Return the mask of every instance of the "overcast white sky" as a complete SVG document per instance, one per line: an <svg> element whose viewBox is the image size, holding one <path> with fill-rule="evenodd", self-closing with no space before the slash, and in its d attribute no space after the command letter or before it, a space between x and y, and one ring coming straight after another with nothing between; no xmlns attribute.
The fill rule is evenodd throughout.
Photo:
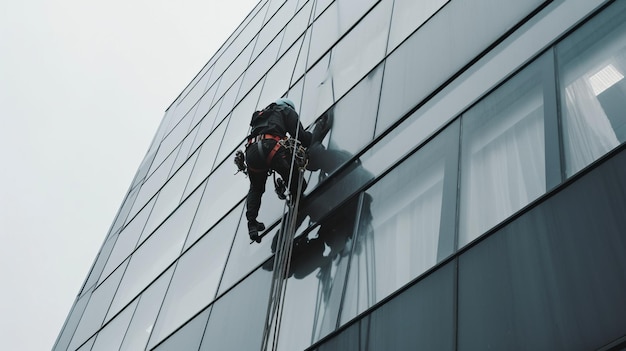
<svg viewBox="0 0 626 351"><path fill-rule="evenodd" d="M97 1L71 0L5 0L0 3L0 204L0 350L51 350L61 328L166 109L252 9L259 0L119 0Z"/></svg>

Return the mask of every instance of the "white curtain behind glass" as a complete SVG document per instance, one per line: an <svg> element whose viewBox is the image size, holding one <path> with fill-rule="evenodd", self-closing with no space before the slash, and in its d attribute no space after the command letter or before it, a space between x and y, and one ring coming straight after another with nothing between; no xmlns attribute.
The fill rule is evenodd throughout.
<svg viewBox="0 0 626 351"><path fill-rule="evenodd" d="M617 146L619 142L610 122L594 92L589 81L590 74L585 74L565 88L565 101L566 111L564 120L565 128L565 149L567 161L567 174L571 175Z"/></svg>
<svg viewBox="0 0 626 351"><path fill-rule="evenodd" d="M499 111L486 125L478 129L471 135L467 136L466 145L463 150L464 156L462 175L459 241L459 246L463 246L540 195L545 192L545 156L542 99L538 88L533 94L527 94L503 111Z"/></svg>

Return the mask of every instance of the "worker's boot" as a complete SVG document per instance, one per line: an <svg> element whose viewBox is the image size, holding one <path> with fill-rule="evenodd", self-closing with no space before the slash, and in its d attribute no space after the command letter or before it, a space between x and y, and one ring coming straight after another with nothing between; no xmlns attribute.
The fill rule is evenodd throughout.
<svg viewBox="0 0 626 351"><path fill-rule="evenodd" d="M249 220L248 223L249 235L251 240L256 242L259 243L261 242L261 237L258 233L264 230L265 230L265 225L262 223L255 220Z"/></svg>

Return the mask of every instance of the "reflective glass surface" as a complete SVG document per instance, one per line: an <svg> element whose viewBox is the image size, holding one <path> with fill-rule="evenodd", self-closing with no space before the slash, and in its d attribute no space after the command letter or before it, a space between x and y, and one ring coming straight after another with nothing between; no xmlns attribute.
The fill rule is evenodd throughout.
<svg viewBox="0 0 626 351"><path fill-rule="evenodd" d="M246 217L242 215L245 207L243 203L224 219L228 221L230 230L236 233L234 240L219 287L218 295L222 294L236 283L243 277L257 267L271 255L271 244L276 231L275 229L268 230L269 234L265 235L260 243L251 242L248 233ZM268 222L265 226L269 226Z"/></svg>
<svg viewBox="0 0 626 351"><path fill-rule="evenodd" d="M175 226L169 226L165 224L158 229L153 234L140 245L130 258L130 262L114 298L108 317L109 318L117 312L140 292L147 287L149 283L165 270L176 259L180 253L184 243L187 234L187 230L181 230Z"/></svg>
<svg viewBox="0 0 626 351"><path fill-rule="evenodd" d="M285 29L280 48L279 55L281 55L289 49L294 43L303 33L307 27L309 23L311 16L312 6L315 1L308 1L287 25Z"/></svg>
<svg viewBox="0 0 626 351"><path fill-rule="evenodd" d="M424 0L420 1L408 0L395 0L392 19L387 52L391 52L396 47L407 37L433 15L437 11L450 0Z"/></svg>
<svg viewBox="0 0 626 351"><path fill-rule="evenodd" d="M206 140L202 145L198 152L199 154L195 163L194 168L191 174L183 196L186 196L197 188L206 178L210 173L213 167L219 146L223 137L223 134L227 125L226 123L222 123Z"/></svg>
<svg viewBox="0 0 626 351"><path fill-rule="evenodd" d="M346 322L409 282L437 263L439 250L444 250L449 254L453 250L448 243L453 243L454 231L442 232L441 228L444 203L456 203L456 182L454 176L451 181L446 182L446 174L457 174L455 145L459 135L458 122L443 132L436 138L407 159L365 192L360 214L356 246L351 262L345 301L342 311L342 323ZM448 215L448 219L453 219L455 215ZM444 193L447 186L450 190ZM446 162L450 158L454 162ZM442 248L446 243L448 247Z"/></svg>
<svg viewBox="0 0 626 351"><path fill-rule="evenodd" d="M268 72L262 86L263 86L257 107L259 109L268 105L272 102L281 97L288 90L293 74L294 68L299 52L298 43L276 63Z"/></svg>
<svg viewBox="0 0 626 351"><path fill-rule="evenodd" d="M225 210L232 208L247 194L248 188L248 181L246 177L241 174L234 175L236 168L234 164L229 160L231 162L225 162L212 173L207 182L202 199L198 208L197 214L191 227L190 236L202 234L218 221L224 214Z"/></svg>
<svg viewBox="0 0 626 351"><path fill-rule="evenodd" d="M88 278L82 288L81 294L85 292L83 291L92 287L97 281L99 284L99 279L107 261L113 249L115 242L114 238L112 237L105 241L93 265Z"/></svg>
<svg viewBox="0 0 626 351"><path fill-rule="evenodd" d="M125 334L123 342L119 350L122 351L128 351L141 350L145 348L154 325L155 321L166 291L172 276L173 268L170 268L168 271L151 284L149 288L141 294L137 307L131 321Z"/></svg>
<svg viewBox="0 0 626 351"><path fill-rule="evenodd" d="M339 97L346 93L352 86L384 58L388 35L393 0L383 0L336 45L332 52L330 66L331 76L329 84L333 85L334 96ZM341 6L347 1L339 1L340 8L354 8L347 5ZM366 1L361 1L357 4L366 4Z"/></svg>
<svg viewBox="0 0 626 351"><path fill-rule="evenodd" d="M291 268L286 290L279 342L279 350L301 350L310 345L336 328L349 258L353 243L354 226L358 212L359 197L355 197L347 204L334 211L332 215L322 220L319 226L309 233L295 237L290 268Z"/></svg>
<svg viewBox="0 0 626 351"><path fill-rule="evenodd" d="M158 342L177 328L208 304L214 299L234 235L234 229L228 221L223 221L215 227L184 254L178 261L174 274L162 306L149 343L150 347Z"/></svg>
<svg viewBox="0 0 626 351"><path fill-rule="evenodd" d="M148 234L152 232L156 227L162 223L165 218L169 216L172 212L179 204L184 190L195 162L195 153L194 156L190 157L185 165L178 170L163 187L159 192L154 206L151 212L144 231Z"/></svg>
<svg viewBox="0 0 626 351"><path fill-rule="evenodd" d="M545 75L539 62L535 62L488 96L462 116L462 138L459 229L459 246L463 246L546 191L543 80Z"/></svg>
<svg viewBox="0 0 626 351"><path fill-rule="evenodd" d="M128 306L118 315L112 320L97 334L95 342L91 350L94 351L101 351L118 350L121 344L133 314L137 305L137 299L133 303Z"/></svg>
<svg viewBox="0 0 626 351"><path fill-rule="evenodd" d="M281 6L279 10L271 17L261 30L255 43L255 47L253 53L253 59L263 50L267 47L270 42L274 40L274 39L291 18L294 14L296 3L296 1L288 1L284 4L284 0L280 0ZM278 1L274 0L272 1L275 3Z"/></svg>
<svg viewBox="0 0 626 351"><path fill-rule="evenodd" d="M159 190L165 183L169 174L176 155L171 154L141 186L141 189L129 214L129 220L133 218Z"/></svg>
<svg viewBox="0 0 626 351"><path fill-rule="evenodd" d="M249 91L251 87L256 85L258 82L277 61L277 56L282 37L282 31L275 39L270 42L268 46L264 47L263 51L250 65L246 70L239 95L238 100Z"/></svg>
<svg viewBox="0 0 626 351"><path fill-rule="evenodd" d="M263 327L266 315L267 304L271 280L271 272L259 269L217 301L213 306L209 321L202 342L200 350L260 350L263 334Z"/></svg>
<svg viewBox="0 0 626 351"><path fill-rule="evenodd" d="M155 200L153 199L150 204L142 209L138 214L119 234L116 242L100 278L100 282L106 278L114 269L118 267L120 263L126 259L134 250L141 236L149 214L152 208L152 204Z"/></svg>
<svg viewBox="0 0 626 351"><path fill-rule="evenodd" d="M334 90L332 79L332 74L330 66L330 59L331 55L327 54L312 68L308 71L304 79L304 91L302 95L302 100L300 112L302 122L305 126L314 120L339 99Z"/></svg>
<svg viewBox="0 0 626 351"><path fill-rule="evenodd" d="M104 320L110 305L123 273L126 268L126 264L123 264L106 280L96 289L92 293L88 303L73 336L69 349L74 350L83 343L100 328Z"/></svg>
<svg viewBox="0 0 626 351"><path fill-rule="evenodd" d="M182 351L180 350L189 351L198 350L202 339L211 310L211 306L182 327L152 350L157 351Z"/></svg>
<svg viewBox="0 0 626 351"><path fill-rule="evenodd" d="M67 350L68 346L80 320L91 295L90 293L86 293L81 297L76 300L70 313L66 320L62 330L54 346L53 351Z"/></svg>
<svg viewBox="0 0 626 351"><path fill-rule="evenodd" d="M626 82L623 77L626 72L626 9L623 2L617 2L609 9L591 21L557 46L557 60L559 64L561 105L565 156L566 156L566 173L569 177L626 140L626 118L623 112L626 107Z"/></svg>
<svg viewBox="0 0 626 351"><path fill-rule="evenodd" d="M177 155L170 172L170 176L172 176L187 160L189 156L196 135L197 135L199 128L197 125L185 138L182 142L177 149Z"/></svg>
<svg viewBox="0 0 626 351"><path fill-rule="evenodd" d="M330 139L328 148L332 150L342 150L348 153L353 154L360 150L364 146L374 138L374 128L375 124L383 70L381 65L371 72L352 90L333 107L331 111L332 117L332 127L330 133ZM334 165L327 168L325 172L330 173L340 165Z"/></svg>
<svg viewBox="0 0 626 351"><path fill-rule="evenodd" d="M450 2L413 34L388 57L384 75L380 107L375 134L379 135L469 62L495 41L499 36L542 4L545 0L533 0L512 2L496 1L482 1L463 0ZM492 16L495 12L499 16Z"/></svg>
<svg viewBox="0 0 626 351"><path fill-rule="evenodd" d="M114 223L111 228L111 232L115 232L125 224L128 216L132 208L138 194L142 186L135 186L127 195L118 213ZM145 168L148 168L148 164Z"/></svg>

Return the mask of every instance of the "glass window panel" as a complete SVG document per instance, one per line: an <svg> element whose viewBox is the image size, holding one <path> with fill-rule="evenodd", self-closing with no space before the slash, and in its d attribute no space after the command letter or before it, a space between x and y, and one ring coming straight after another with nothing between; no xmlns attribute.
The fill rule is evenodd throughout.
<svg viewBox="0 0 626 351"><path fill-rule="evenodd" d="M197 208L202 193L202 189L199 189L186 198L183 202L167 219L163 224L161 224L155 233L164 231L167 232L171 231L188 233L189 229ZM144 231L138 243L141 244L151 233Z"/></svg>
<svg viewBox="0 0 626 351"><path fill-rule="evenodd" d="M213 168L213 165L217 154L218 148L222 140L224 132L226 128L227 123L221 123L202 145L198 152L200 152L195 163L194 168L191 174L183 196L186 196L197 188L210 173Z"/></svg>
<svg viewBox="0 0 626 351"><path fill-rule="evenodd" d="M151 233L164 219L170 215L175 208L179 205L186 185L195 162L195 153L182 168L181 167L178 171L165 185L160 191L144 230L147 234Z"/></svg>
<svg viewBox="0 0 626 351"><path fill-rule="evenodd" d="M211 314L202 342L200 350L260 350L261 348L267 305L272 273L259 269L219 300L213 306Z"/></svg>
<svg viewBox="0 0 626 351"><path fill-rule="evenodd" d="M90 351L95 341L95 336L89 340L89 341L84 344L79 348L75 351Z"/></svg>
<svg viewBox="0 0 626 351"><path fill-rule="evenodd" d="M229 221L223 221L214 228L183 255L178 261L173 278L162 306L149 343L149 347L153 346L164 338L206 306L214 299L217 289L235 232Z"/></svg>
<svg viewBox="0 0 626 351"><path fill-rule="evenodd" d="M561 104L566 171L567 176L574 174L626 140L626 117L623 112L626 108L626 81L623 77L626 73L626 10L623 2L618 2L591 21L557 46L557 60L559 64Z"/></svg>
<svg viewBox="0 0 626 351"><path fill-rule="evenodd" d="M185 229L175 225L168 225L169 219L147 239L139 247L131 257L130 262L114 298L111 308L108 315L109 318L118 311L144 289L176 259L180 253L184 243L187 233ZM176 211L171 223L178 223L177 216L179 214L184 217L188 217L192 211ZM191 197L187 200L186 204L193 203L195 197Z"/></svg>
<svg viewBox="0 0 626 351"><path fill-rule="evenodd" d="M241 90L238 95L244 96L253 85L261 86L257 84L268 71L277 61L277 53L281 40L281 35L274 39L254 61L250 65L246 70Z"/></svg>
<svg viewBox="0 0 626 351"><path fill-rule="evenodd" d="M324 10L326 10L330 4L334 2L334 0L318 0L314 1L316 5L314 17L316 18L320 16Z"/></svg>
<svg viewBox="0 0 626 351"><path fill-rule="evenodd" d="M387 52L390 52L394 49L407 37L419 27L450 0L424 0L420 1L408 0L395 0L394 5L393 14L389 36L389 42Z"/></svg>
<svg viewBox="0 0 626 351"><path fill-rule="evenodd" d="M165 183L169 174L172 165L175 160L175 154L171 154L159 167L142 185L136 200L129 214L129 219L131 219L145 206L149 199L151 199Z"/></svg>
<svg viewBox="0 0 626 351"><path fill-rule="evenodd" d="M316 19L312 26L312 35L309 50L309 54L307 64L307 68L311 67L319 59L324 55L339 38L343 34L341 26L337 2L333 2L327 10Z"/></svg>
<svg viewBox="0 0 626 351"><path fill-rule="evenodd" d="M101 327L103 321L119 283L123 273L126 268L126 264L123 264L107 279L96 289L92 293L87 306L83 314L70 344L70 349L74 350L83 343Z"/></svg>
<svg viewBox="0 0 626 351"><path fill-rule="evenodd" d="M252 44L249 44L239 56L232 64L224 73L221 79L220 84L216 92L216 96L219 97L223 95L228 89L231 89L231 87L243 73L245 69L249 64L252 51ZM229 108L232 107L232 103L230 106L226 106ZM239 89L237 87L235 90Z"/></svg>
<svg viewBox="0 0 626 351"><path fill-rule="evenodd" d="M313 1L309 1L302 8L287 25L284 31L284 35L282 39L281 48L280 46L279 56L286 52L299 37L303 34L307 27L310 21Z"/></svg>
<svg viewBox="0 0 626 351"><path fill-rule="evenodd" d="M123 202L118 213L114 223L111 228L111 232L115 232L123 226L126 222L128 215L130 212L141 188L141 186L137 186L129 192Z"/></svg>
<svg viewBox="0 0 626 351"><path fill-rule="evenodd" d="M544 75L538 61L528 67L469 110L462 118L462 136L459 235L459 246L465 245L491 227L515 212L546 191L543 84Z"/></svg>
<svg viewBox="0 0 626 351"><path fill-rule="evenodd" d="M174 162L171 169L170 176L176 172L188 159L196 135L200 127L195 127L185 138L181 144L178 149L178 153Z"/></svg>
<svg viewBox="0 0 626 351"><path fill-rule="evenodd" d="M194 236L203 233L218 221L227 211L235 206L246 194L248 189L247 185L248 181L246 177L242 175L233 175L235 168L232 162L225 162L212 174L208 180L206 187L189 235Z"/></svg>
<svg viewBox="0 0 626 351"><path fill-rule="evenodd" d="M211 87L207 91L202 97L198 103L198 106L196 114L194 123L192 124L197 124L200 119L206 119L205 117L213 105L214 101L215 92L216 92L219 82ZM209 123L211 127L213 123L212 119ZM217 111L219 107L214 107Z"/></svg>
<svg viewBox="0 0 626 351"><path fill-rule="evenodd" d="M90 298L91 294L85 294L76 300L59 336L53 348L53 351L67 350L68 346L80 320Z"/></svg>
<svg viewBox="0 0 626 351"><path fill-rule="evenodd" d="M91 351L101 351L118 350L121 344L133 314L137 305L137 300L136 300L127 307L118 315L112 320L97 334L96 339Z"/></svg>
<svg viewBox="0 0 626 351"><path fill-rule="evenodd" d="M334 93L332 75L330 64L330 54L327 54L312 68L308 71L304 80L304 90L302 98L302 105L300 108L300 112L302 123L306 125L312 122L340 98Z"/></svg>
<svg viewBox="0 0 626 351"><path fill-rule="evenodd" d="M255 109L243 110L244 106L242 109L237 109L237 114L233 113L229 119L227 128L218 152L218 155L216 159L219 164L226 156L232 154L238 148L242 150L244 145L242 143L248 135L251 117ZM254 101L250 101L251 104Z"/></svg>
<svg viewBox="0 0 626 351"><path fill-rule="evenodd" d="M167 272L157 279L147 290L143 292L138 300L138 305L127 330L125 334L123 342L119 350L122 351L128 351L141 350L145 349L147 343L151 332L152 332L155 321L166 291L171 279L174 268L170 268Z"/></svg>
<svg viewBox="0 0 626 351"><path fill-rule="evenodd" d="M200 145L206 140L214 129L218 127L218 125L214 125L215 119L219 110L219 104L221 103L221 99L216 106L208 112L208 113L202 120L199 124L199 129L191 148L192 152L195 152Z"/></svg>
<svg viewBox="0 0 626 351"><path fill-rule="evenodd" d="M150 204L142 209L139 213L120 233L101 276L100 282L103 280L129 256L134 250L142 233L153 204L155 200L154 198Z"/></svg>
<svg viewBox="0 0 626 351"><path fill-rule="evenodd" d="M196 112L198 105L193 107L193 108L177 126L173 129L171 133L166 136L160 144L159 149L155 158L154 163L158 165L163 160L172 153L181 142L187 135L191 126L191 123Z"/></svg>
<svg viewBox="0 0 626 351"><path fill-rule="evenodd" d="M295 45L292 49L281 58L270 70L267 74L262 86L263 86L260 98L258 103L257 108L261 108L266 106L283 96L288 89L293 75L295 63L299 53Z"/></svg>
<svg viewBox="0 0 626 351"><path fill-rule="evenodd" d="M454 233L445 233L440 230L442 219L442 209L445 202L456 202L456 191L444 193L445 186L456 189L456 181L446 183L446 173L457 174L456 162L445 162L449 157L456 161L456 149L450 150L450 146L454 145L459 136L458 123L455 126L446 130L436 138L407 159L365 192L359 222L357 241L351 263L345 301L341 321L345 323L386 297L418 276L437 263L439 250L444 236L450 236ZM444 194L448 194L448 199L444 198Z"/></svg>
<svg viewBox="0 0 626 351"><path fill-rule="evenodd" d="M250 272L265 260L271 256L271 244L273 235L266 235L260 243L251 243L248 233L246 218L242 216L244 206L243 202L225 219L229 221L230 228L236 232L235 239L229 255L225 270L219 287L218 296L230 288L243 277ZM265 226L270 226L267 222Z"/></svg>
<svg viewBox="0 0 626 351"><path fill-rule="evenodd" d="M211 311L211 306L200 314L192 319L189 323L185 324L182 328L151 350L156 351L179 351L183 350L188 351L198 350L199 349L203 334Z"/></svg>
<svg viewBox="0 0 626 351"><path fill-rule="evenodd" d="M340 306L349 259L353 241L354 227L358 211L359 197L354 197L347 204L336 210L328 217L321 221L320 225L306 235L301 235L295 238L290 267L290 275L287 281L279 341L279 350L299 350L304 349L336 329Z"/></svg>
<svg viewBox="0 0 626 351"><path fill-rule="evenodd" d="M343 150L349 153L353 154L357 152L365 145L373 139L375 124L383 70L381 65L371 72L352 90L333 107L332 112L332 126L330 139L328 148L334 150ZM337 166L328 167L327 171L332 172Z"/></svg>
<svg viewBox="0 0 626 351"><path fill-rule="evenodd" d="M99 278L111 252L114 246L115 242L112 238L108 238L103 245L93 265L89 274L88 278L83 286L83 290L89 288L97 282L99 282Z"/></svg>
<svg viewBox="0 0 626 351"><path fill-rule="evenodd" d="M216 121L220 121L227 117L232 111L232 109L235 104L237 95L238 95L241 82L243 78L243 74L232 87L227 92L224 96L220 107L220 111L218 113Z"/></svg>
<svg viewBox="0 0 626 351"><path fill-rule="evenodd" d="M510 2L487 0L485 1L451 1L388 57L384 75L376 132L378 136L442 84L483 51L503 34L542 4L546 0L534 0ZM495 12L499 16L492 16Z"/></svg>
<svg viewBox="0 0 626 351"><path fill-rule="evenodd" d="M253 59L261 53L268 45L281 31L294 14L296 3L295 1L287 1L269 21L265 25L261 30L256 41L252 57ZM278 50L277 46L274 50ZM279 40L280 42L280 36L278 36Z"/></svg>
<svg viewBox="0 0 626 351"><path fill-rule="evenodd" d="M332 51L330 67L331 75L329 84L333 87L335 98L339 98L348 91L351 87L384 58L387 41L392 6L393 2L389 0L383 0L353 29L340 41ZM340 5L346 1L339 1Z"/></svg>

